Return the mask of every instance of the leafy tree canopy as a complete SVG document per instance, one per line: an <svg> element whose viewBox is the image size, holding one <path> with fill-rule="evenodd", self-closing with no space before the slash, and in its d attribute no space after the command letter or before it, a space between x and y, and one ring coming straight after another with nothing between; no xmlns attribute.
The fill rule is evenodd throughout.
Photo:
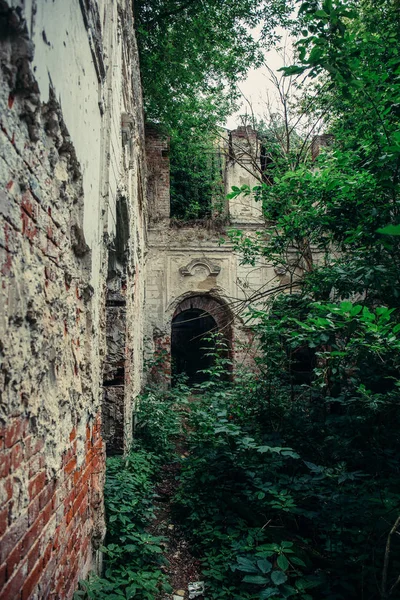
<svg viewBox="0 0 400 600"><path fill-rule="evenodd" d="M136 0L135 5L136 27L140 54L142 77L147 117L163 122L167 126L185 126L206 123L210 120L214 123L225 115L236 95L235 82L245 75L249 67L257 64L262 60L261 47L271 43L275 26L283 22L290 15L291 0ZM263 29L258 41L252 36L251 29L259 25Z"/></svg>

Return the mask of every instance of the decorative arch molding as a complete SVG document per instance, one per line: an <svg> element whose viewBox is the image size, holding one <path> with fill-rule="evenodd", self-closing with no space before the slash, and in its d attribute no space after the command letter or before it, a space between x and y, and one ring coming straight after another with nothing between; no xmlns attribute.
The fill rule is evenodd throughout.
<svg viewBox="0 0 400 600"><path fill-rule="evenodd" d="M173 311L172 318L173 319L182 312L193 309L199 309L211 315L214 319L218 329L222 334L230 340L232 337L233 315L230 309L223 300L209 294L196 294L181 298L174 302L172 308Z"/></svg>
<svg viewBox="0 0 400 600"><path fill-rule="evenodd" d="M208 259L203 257L194 259L187 265L179 268L180 273L184 276L191 276L195 274L195 270L199 267L203 268L208 272L208 276L216 276L221 272L221 267L213 263Z"/></svg>

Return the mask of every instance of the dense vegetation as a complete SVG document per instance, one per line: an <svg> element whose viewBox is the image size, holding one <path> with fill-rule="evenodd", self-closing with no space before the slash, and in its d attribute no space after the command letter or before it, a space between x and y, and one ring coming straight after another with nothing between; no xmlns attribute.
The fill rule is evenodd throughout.
<svg viewBox="0 0 400 600"><path fill-rule="evenodd" d="M255 190L235 189L231 194L255 194L262 205L267 225L253 239L236 230L230 233L244 262L254 264L261 257L280 269L281 279L275 289L260 290L242 313L258 335L257 370L239 372L232 383L220 376L228 369L227 359L218 357L197 401L192 401L187 431L188 457L175 456L173 439L182 434L176 410L186 399L181 387L171 392L147 391L139 415L141 445L129 459L112 459L109 467L107 504L109 527L106 580L91 582L98 586L93 598L156 598L154 590L169 589L159 566L160 539L150 540L143 551L149 480L154 479L154 461L180 461L181 473L173 510L202 562L208 600L231 599L374 600L400 597L400 410L400 259L399 228L400 122L400 25L398 0L326 0L299 3L302 32L295 63L286 70L287 76L303 78L301 97L297 96L297 107L325 124L330 142L313 163L309 155L313 128L307 133L293 129L288 121L264 123L263 139L269 156L268 171ZM179 2L155 2L145 10L150 23L166 7L172 12ZM192 20L192 3L186 3L185 19ZM230 32L239 48L241 32ZM253 8L258 4L249 2L235 4ZM129 502L137 508L124 510Z"/></svg>
<svg viewBox="0 0 400 600"><path fill-rule="evenodd" d="M291 0L175 0L135 0L134 5L146 114L147 119L162 124L171 137L171 215L179 219L210 218L212 198L218 203L221 177L214 145L217 125L221 125L232 110L238 97L237 80L244 77L249 67L260 63L262 56L261 50L273 42L275 26L286 22L290 12ZM256 26L264 28L259 40L254 39L250 30Z"/></svg>

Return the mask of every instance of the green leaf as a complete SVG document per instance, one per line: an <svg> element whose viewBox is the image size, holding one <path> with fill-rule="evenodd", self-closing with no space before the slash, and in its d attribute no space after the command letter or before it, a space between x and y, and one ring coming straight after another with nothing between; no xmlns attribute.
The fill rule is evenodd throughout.
<svg viewBox="0 0 400 600"><path fill-rule="evenodd" d="M279 592L280 591L276 588L272 588L270 587L263 590L259 593L259 596L260 600L262 600L270 598L270 597L278 594Z"/></svg>
<svg viewBox="0 0 400 600"><path fill-rule="evenodd" d="M251 573L258 573L258 569L253 562L248 559L244 557L237 557L237 569L240 571Z"/></svg>
<svg viewBox="0 0 400 600"><path fill-rule="evenodd" d="M287 581L287 577L285 573L281 571L273 571L271 575L271 578L274 584L279 585L284 583Z"/></svg>
<svg viewBox="0 0 400 600"><path fill-rule="evenodd" d="M257 565L260 570L263 574L269 573L272 569L272 565L271 562L265 559L259 559L261 560L257 560Z"/></svg>
<svg viewBox="0 0 400 600"><path fill-rule="evenodd" d="M287 67L283 67L279 69L278 70L278 71L282 71L285 75L285 76L289 76L294 75L301 74L307 69L304 67L299 66L294 65Z"/></svg>
<svg viewBox="0 0 400 600"><path fill-rule="evenodd" d="M285 571L288 569L289 565L289 563L286 557L282 554L278 557L277 562L278 566L283 570L281 571Z"/></svg>
<svg viewBox="0 0 400 600"><path fill-rule="evenodd" d="M400 224L396 225L391 224L377 230L377 234L378 233L386 235L400 236Z"/></svg>
<svg viewBox="0 0 400 600"><path fill-rule="evenodd" d="M313 463L307 461L303 461L304 463L312 472L317 473L322 473L323 471L323 467L316 465Z"/></svg>
<svg viewBox="0 0 400 600"><path fill-rule="evenodd" d="M291 558L291 562L294 564L305 567L306 565L303 560L298 557L294 556L292 557Z"/></svg>
<svg viewBox="0 0 400 600"><path fill-rule="evenodd" d="M250 583L260 585L264 585L268 583L268 579L259 575L248 575L244 577L243 582L248 583Z"/></svg>

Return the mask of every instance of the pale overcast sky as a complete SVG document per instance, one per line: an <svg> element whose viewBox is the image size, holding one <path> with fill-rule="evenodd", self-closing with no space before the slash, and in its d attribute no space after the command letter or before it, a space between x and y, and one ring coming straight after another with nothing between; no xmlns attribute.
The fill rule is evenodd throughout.
<svg viewBox="0 0 400 600"><path fill-rule="evenodd" d="M241 124L239 116L251 112L249 106L248 102L251 103L254 113L257 118L262 118L266 113L266 102L268 97L273 106L275 102L275 97L276 91L270 80L270 76L266 67L264 66L260 68L250 70L246 79L238 84L239 89L243 95L248 101L243 100L242 104L239 110L227 119L226 126L229 129L234 129ZM265 61L269 68L276 71L284 65L284 50L274 49L266 53L265 57ZM285 48L286 53L290 52L292 42L288 35L287 31L278 28L277 33L283 37L278 46ZM286 64L290 64L290 60L286 59Z"/></svg>

